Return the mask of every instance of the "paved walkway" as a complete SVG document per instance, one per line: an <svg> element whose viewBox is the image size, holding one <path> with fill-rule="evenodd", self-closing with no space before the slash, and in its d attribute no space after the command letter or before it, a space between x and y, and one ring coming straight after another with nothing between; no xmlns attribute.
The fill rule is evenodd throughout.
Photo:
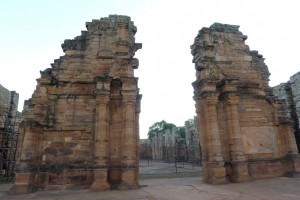
<svg viewBox="0 0 300 200"><path fill-rule="evenodd" d="M288 178L284 177L260 180L252 182L221 185L212 185L204 184L199 177L190 177L186 178L156 179L140 180L141 188L137 190L123 191L90 192L89 190L76 190L54 191L41 191L25 195L8 195L7 192L11 186L11 184L4 184L0 185L0 199L3 200L84 200L133 200L137 199L144 200L192 200L196 199L207 200L293 200L300 199L300 192L299 188L300 184L300 178Z"/></svg>
<svg viewBox="0 0 300 200"><path fill-rule="evenodd" d="M140 180L140 187L138 190L124 191L91 192L88 190L74 190L52 191L39 191L31 194L23 195L10 195L9 190L12 186L12 184L0 184L0 199L3 200L139 200L193 200L197 199L204 200L293 200L300 199L300 178L291 178L283 177L268 179L257 180L252 182L242 183L233 183L222 185L211 185L203 183L201 177L198 175L201 168L197 167L191 168L187 165L177 168L178 172L174 171L174 165L169 167L169 163L155 163L148 167L148 163L141 163L141 169L140 167L141 176L146 175L153 179ZM198 177L183 177L187 174L196 174ZM174 174L177 176L181 176L183 178L171 178ZM156 176L160 176L164 178L155 179Z"/></svg>

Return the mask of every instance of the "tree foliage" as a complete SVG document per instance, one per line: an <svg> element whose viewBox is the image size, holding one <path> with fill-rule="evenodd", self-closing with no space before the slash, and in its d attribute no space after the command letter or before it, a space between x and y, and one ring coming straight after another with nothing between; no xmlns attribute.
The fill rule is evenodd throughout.
<svg viewBox="0 0 300 200"><path fill-rule="evenodd" d="M153 125L149 127L148 135L148 139L152 140L153 137L158 134L164 134L164 131L168 129L172 129L173 127L177 127L173 124L172 123L168 123L164 120L162 120L162 121L154 123Z"/></svg>
<svg viewBox="0 0 300 200"><path fill-rule="evenodd" d="M179 136L181 139L185 139L186 137L186 132L184 127L178 127L178 128L177 132Z"/></svg>
<svg viewBox="0 0 300 200"><path fill-rule="evenodd" d="M153 125L149 127L148 135L148 139L150 139L151 141L154 136L158 136L158 134L164 134L165 132L165 130L174 128L174 126L177 130L176 131L180 139L185 139L186 135L185 128L183 127L178 127L175 125L171 123L167 123L165 120L162 120L162 121L154 123Z"/></svg>

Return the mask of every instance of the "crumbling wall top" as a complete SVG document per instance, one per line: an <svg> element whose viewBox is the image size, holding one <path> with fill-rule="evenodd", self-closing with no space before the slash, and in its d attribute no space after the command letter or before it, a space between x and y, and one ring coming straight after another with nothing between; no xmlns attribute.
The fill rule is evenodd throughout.
<svg viewBox="0 0 300 200"><path fill-rule="evenodd" d="M237 34L241 34L240 30L239 32L239 27L241 27L237 25L223 24L215 22L215 23L210 26L210 29L213 31L222 32L233 33Z"/></svg>

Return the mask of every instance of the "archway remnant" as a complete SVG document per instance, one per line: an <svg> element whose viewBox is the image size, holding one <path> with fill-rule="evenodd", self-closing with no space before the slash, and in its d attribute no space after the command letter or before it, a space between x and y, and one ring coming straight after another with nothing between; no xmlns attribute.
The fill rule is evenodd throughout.
<svg viewBox="0 0 300 200"><path fill-rule="evenodd" d="M135 43L134 36L137 30L130 18L126 16L112 15L108 17L86 23L87 31L82 31L82 35L70 40L65 40L62 46L65 55L54 61L51 68L41 71L41 77L37 80L38 84L31 98L25 102L24 111L24 119L20 126L20 152L16 173L15 183L13 189L14 193L26 193L41 189L89 188L95 191L100 191L112 188L123 189L133 189L138 187L138 166L139 118L141 97L137 84L139 79L134 76L134 71L138 66L138 59L133 58L136 51L142 47L140 43Z"/></svg>
<svg viewBox="0 0 300 200"><path fill-rule="evenodd" d="M215 23L208 28L202 28L197 35L191 48L196 71L196 81L192 84L194 88L194 99L196 103L196 111L202 151L203 171L203 181L214 184L225 183L229 181L240 182L269 177L292 175L300 171L299 157L289 118L284 105L277 100L268 84L270 74L262 56L256 51L251 51L245 43L247 36L242 34L239 30L239 26Z"/></svg>

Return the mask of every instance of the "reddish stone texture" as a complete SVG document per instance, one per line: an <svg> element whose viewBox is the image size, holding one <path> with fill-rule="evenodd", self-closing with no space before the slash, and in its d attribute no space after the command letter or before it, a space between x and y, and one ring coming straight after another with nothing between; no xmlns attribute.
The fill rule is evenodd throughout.
<svg viewBox="0 0 300 200"><path fill-rule="evenodd" d="M277 100L268 84L270 75L267 67L264 63L264 58L256 51L251 51L245 43L247 37L240 32L238 26L215 23L211 26L200 30L191 48L196 71L197 80L193 83L196 105L197 121L201 144L204 181L213 184L225 183L229 181L237 182L248 181L254 179L287 175L293 175L300 170L299 165L299 156L292 129L291 122L284 104Z"/></svg>
<svg viewBox="0 0 300 200"><path fill-rule="evenodd" d="M141 44L135 42L134 36L137 30L130 18L126 16L111 15L108 17L86 23L87 31L82 31L82 35L70 40L65 40L62 46L65 55L54 61L51 68L41 71L41 76L37 81L37 85L31 99L27 100L24 107L24 119L20 126L20 153L16 170L16 180L12 190L17 193L26 193L42 189L89 188L94 191L100 191L112 188L127 189L133 189L138 187L138 165L139 119L141 97L137 84L139 79L134 76L134 71L139 65L138 59L134 58L135 52L141 48Z"/></svg>

